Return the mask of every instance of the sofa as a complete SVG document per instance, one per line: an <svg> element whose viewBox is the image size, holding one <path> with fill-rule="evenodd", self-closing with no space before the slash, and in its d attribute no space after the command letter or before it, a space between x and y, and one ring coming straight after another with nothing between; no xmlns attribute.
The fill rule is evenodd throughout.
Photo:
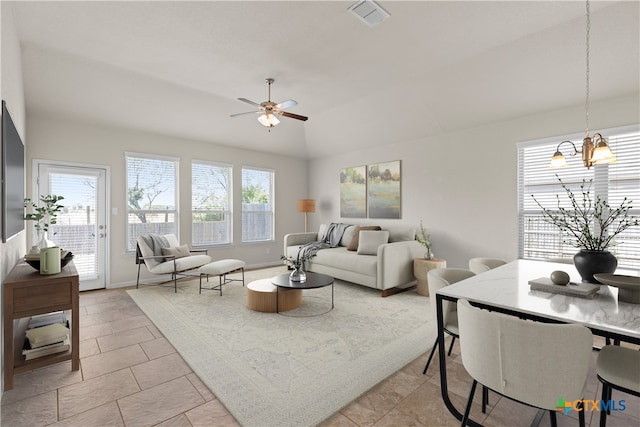
<svg viewBox="0 0 640 427"><path fill-rule="evenodd" d="M407 289L415 280L413 273L413 259L424 257L424 247L415 240L415 228L408 226L377 227L360 224L346 227L338 245L334 247L318 250L315 256L307 262L305 270L329 275L336 278L380 290L383 297ZM284 256L296 258L300 247L312 242L323 240L328 224L321 224L318 232L292 233L284 236Z"/></svg>

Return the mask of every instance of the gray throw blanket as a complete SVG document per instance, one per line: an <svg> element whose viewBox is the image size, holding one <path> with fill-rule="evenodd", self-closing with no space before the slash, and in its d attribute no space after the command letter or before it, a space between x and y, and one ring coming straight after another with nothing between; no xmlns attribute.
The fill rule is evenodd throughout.
<svg viewBox="0 0 640 427"><path fill-rule="evenodd" d="M315 242L311 242L300 247L297 258L300 259L304 257L309 258L314 257L320 249L333 248L338 246L345 230L350 225L342 223L330 223L325 232L324 236L321 236L321 240Z"/></svg>
<svg viewBox="0 0 640 427"><path fill-rule="evenodd" d="M150 234L147 236L141 236L144 241L148 247L152 249L154 256L162 256L162 248L168 248L169 244L168 240L164 236L156 234Z"/></svg>

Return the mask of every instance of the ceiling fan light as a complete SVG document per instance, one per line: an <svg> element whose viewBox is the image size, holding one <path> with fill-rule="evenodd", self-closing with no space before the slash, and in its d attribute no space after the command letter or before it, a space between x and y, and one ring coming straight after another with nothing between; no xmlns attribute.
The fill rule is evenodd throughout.
<svg viewBox="0 0 640 427"><path fill-rule="evenodd" d="M268 127L273 127L280 123L280 121L275 115L271 113L267 113L262 115L258 117L258 120L263 126Z"/></svg>
<svg viewBox="0 0 640 427"><path fill-rule="evenodd" d="M568 164L564 156L560 151L556 151L551 160L549 167L552 168L566 167Z"/></svg>

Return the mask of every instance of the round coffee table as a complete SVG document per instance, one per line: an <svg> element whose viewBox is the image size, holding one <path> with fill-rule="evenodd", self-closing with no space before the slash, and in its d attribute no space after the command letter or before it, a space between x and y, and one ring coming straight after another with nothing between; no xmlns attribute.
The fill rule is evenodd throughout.
<svg viewBox="0 0 640 427"><path fill-rule="evenodd" d="M301 290L322 288L331 285L331 308L323 313L314 314L317 315L325 314L334 309L334 278L324 274L310 272L306 272L306 280L303 282L294 282L289 279L289 273L282 274L274 277L271 279L271 283L276 286L276 300L277 302L280 289L285 289L289 290L294 289ZM279 308L278 304L276 304L276 308Z"/></svg>

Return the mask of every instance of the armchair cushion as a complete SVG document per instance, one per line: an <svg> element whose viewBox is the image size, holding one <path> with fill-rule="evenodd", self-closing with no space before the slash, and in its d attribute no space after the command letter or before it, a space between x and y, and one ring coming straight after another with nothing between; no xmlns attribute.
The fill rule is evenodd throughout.
<svg viewBox="0 0 640 427"><path fill-rule="evenodd" d="M170 256L174 256L176 258L181 258L186 257L191 255L191 253L187 245L180 245L182 246L174 247L165 247L161 248L162 255Z"/></svg>

